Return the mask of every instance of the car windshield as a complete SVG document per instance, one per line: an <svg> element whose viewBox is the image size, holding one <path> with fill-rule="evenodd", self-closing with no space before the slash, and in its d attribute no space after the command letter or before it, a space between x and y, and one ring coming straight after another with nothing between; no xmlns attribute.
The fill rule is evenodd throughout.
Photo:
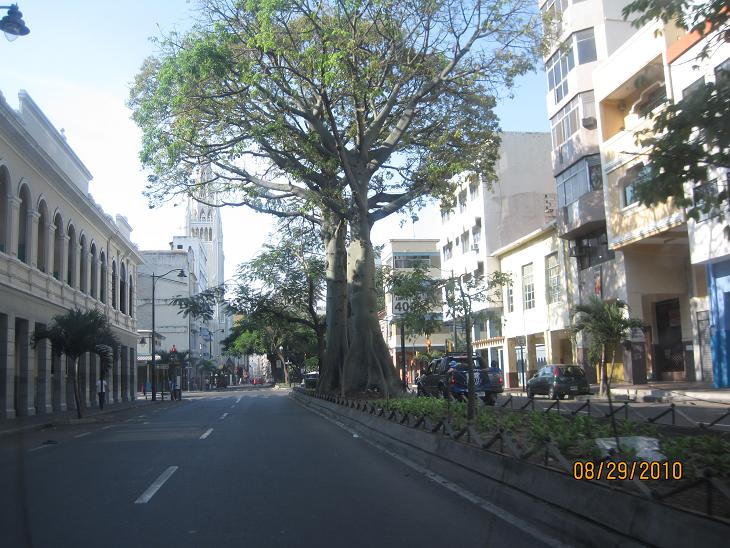
<svg viewBox="0 0 730 548"><path fill-rule="evenodd" d="M451 361L457 362L456 367L457 370L468 370L469 366L466 357L461 357L459 358L453 358ZM476 369L482 369L485 367L478 358L473 358L473 367Z"/></svg>
<svg viewBox="0 0 730 548"><path fill-rule="evenodd" d="M559 366L559 372L560 376L573 377L584 377L585 375L584 371L578 366Z"/></svg>

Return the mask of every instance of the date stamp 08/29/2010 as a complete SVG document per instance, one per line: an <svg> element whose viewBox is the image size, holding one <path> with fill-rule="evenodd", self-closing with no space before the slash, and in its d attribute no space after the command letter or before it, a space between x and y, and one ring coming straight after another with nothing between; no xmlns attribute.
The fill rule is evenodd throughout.
<svg viewBox="0 0 730 548"><path fill-rule="evenodd" d="M684 476L683 464L679 461L602 461L598 462L588 461L577 461L573 463L572 473L573 479L587 481L605 480L610 481L620 481L637 479L643 481L672 480L681 480Z"/></svg>

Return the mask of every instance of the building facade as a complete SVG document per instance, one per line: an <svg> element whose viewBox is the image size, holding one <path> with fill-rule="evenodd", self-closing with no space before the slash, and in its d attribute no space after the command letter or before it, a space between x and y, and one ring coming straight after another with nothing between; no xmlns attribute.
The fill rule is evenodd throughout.
<svg viewBox="0 0 730 548"><path fill-rule="evenodd" d="M503 288L503 371L507 387L524 387L527 380L544 365L549 363L562 364L574 363L573 349L570 330L570 310L566 298L566 250L563 242L557 235L554 221L495 251L493 257L499 259L499 270L510 275L511 284Z"/></svg>
<svg viewBox="0 0 730 548"><path fill-rule="evenodd" d="M463 179L456 191L456 203L453 211L442 211L442 234L439 245L443 275L464 275L464 279L484 277L499 270L499 258L492 255L495 251L543 226L554 217L555 187L551 176L550 155L550 136L546 133L505 132L501 134L500 157L496 166L496 179L492 181ZM501 291L495 291L488 300L473 303L474 311L485 313L486 320L475 323L473 330L474 346L488 363L495 361L504 368ZM461 322L457 320L456 341L458 348L463 349L464 337L458 328Z"/></svg>
<svg viewBox="0 0 730 548"><path fill-rule="evenodd" d="M29 416L63 411L73 404L70 366L64 356L55 356L47 341L32 347L31 339L36 327L48 325L54 316L76 308L84 310L97 309L105 314L121 344L107 377L110 403L135 399L135 359L137 341L135 309L137 271L143 259L130 240L131 228L124 217L110 218L94 201L87 189L92 175L26 92L20 92L17 112L0 96L0 417ZM86 406L96 406L95 383L100 374L99 357L88 353L79 359L82 400Z"/></svg>

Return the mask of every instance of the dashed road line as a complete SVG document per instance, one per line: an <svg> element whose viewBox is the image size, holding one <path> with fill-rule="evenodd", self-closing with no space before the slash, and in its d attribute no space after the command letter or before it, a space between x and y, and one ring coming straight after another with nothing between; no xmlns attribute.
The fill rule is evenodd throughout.
<svg viewBox="0 0 730 548"><path fill-rule="evenodd" d="M49 447L51 446L49 445L42 445L28 450L28 452L32 452Z"/></svg>
<svg viewBox="0 0 730 548"><path fill-rule="evenodd" d="M212 433L213 429L214 428L210 428L204 433L200 436L200 439L205 439Z"/></svg>
<svg viewBox="0 0 730 548"><path fill-rule="evenodd" d="M225 419L228 415L229 414L227 411L226 413L222 413L224 414L220 417L220 421L221 420Z"/></svg>
<svg viewBox="0 0 730 548"><path fill-rule="evenodd" d="M73 437L76 438L81 438L91 434L91 432L86 432L79 434Z"/></svg>
<svg viewBox="0 0 730 548"><path fill-rule="evenodd" d="M106 430L111 428L115 426L116 425L109 425L105 426L100 429L105 430Z"/></svg>
<svg viewBox="0 0 730 548"><path fill-rule="evenodd" d="M135 500L135 504L146 504L175 472L179 468L176 466L170 466L161 474L139 498Z"/></svg>
<svg viewBox="0 0 730 548"><path fill-rule="evenodd" d="M240 402L242 398L240 395L238 398L237 396L236 403L236 404L240 403Z"/></svg>

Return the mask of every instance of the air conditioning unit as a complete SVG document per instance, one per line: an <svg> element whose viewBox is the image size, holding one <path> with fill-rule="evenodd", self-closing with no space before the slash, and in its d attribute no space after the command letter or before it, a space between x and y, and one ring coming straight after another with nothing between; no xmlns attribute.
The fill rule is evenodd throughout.
<svg viewBox="0 0 730 548"><path fill-rule="evenodd" d="M597 128L597 121L595 117L591 116L587 117L582 118L581 122L582 126L586 129L592 130Z"/></svg>

